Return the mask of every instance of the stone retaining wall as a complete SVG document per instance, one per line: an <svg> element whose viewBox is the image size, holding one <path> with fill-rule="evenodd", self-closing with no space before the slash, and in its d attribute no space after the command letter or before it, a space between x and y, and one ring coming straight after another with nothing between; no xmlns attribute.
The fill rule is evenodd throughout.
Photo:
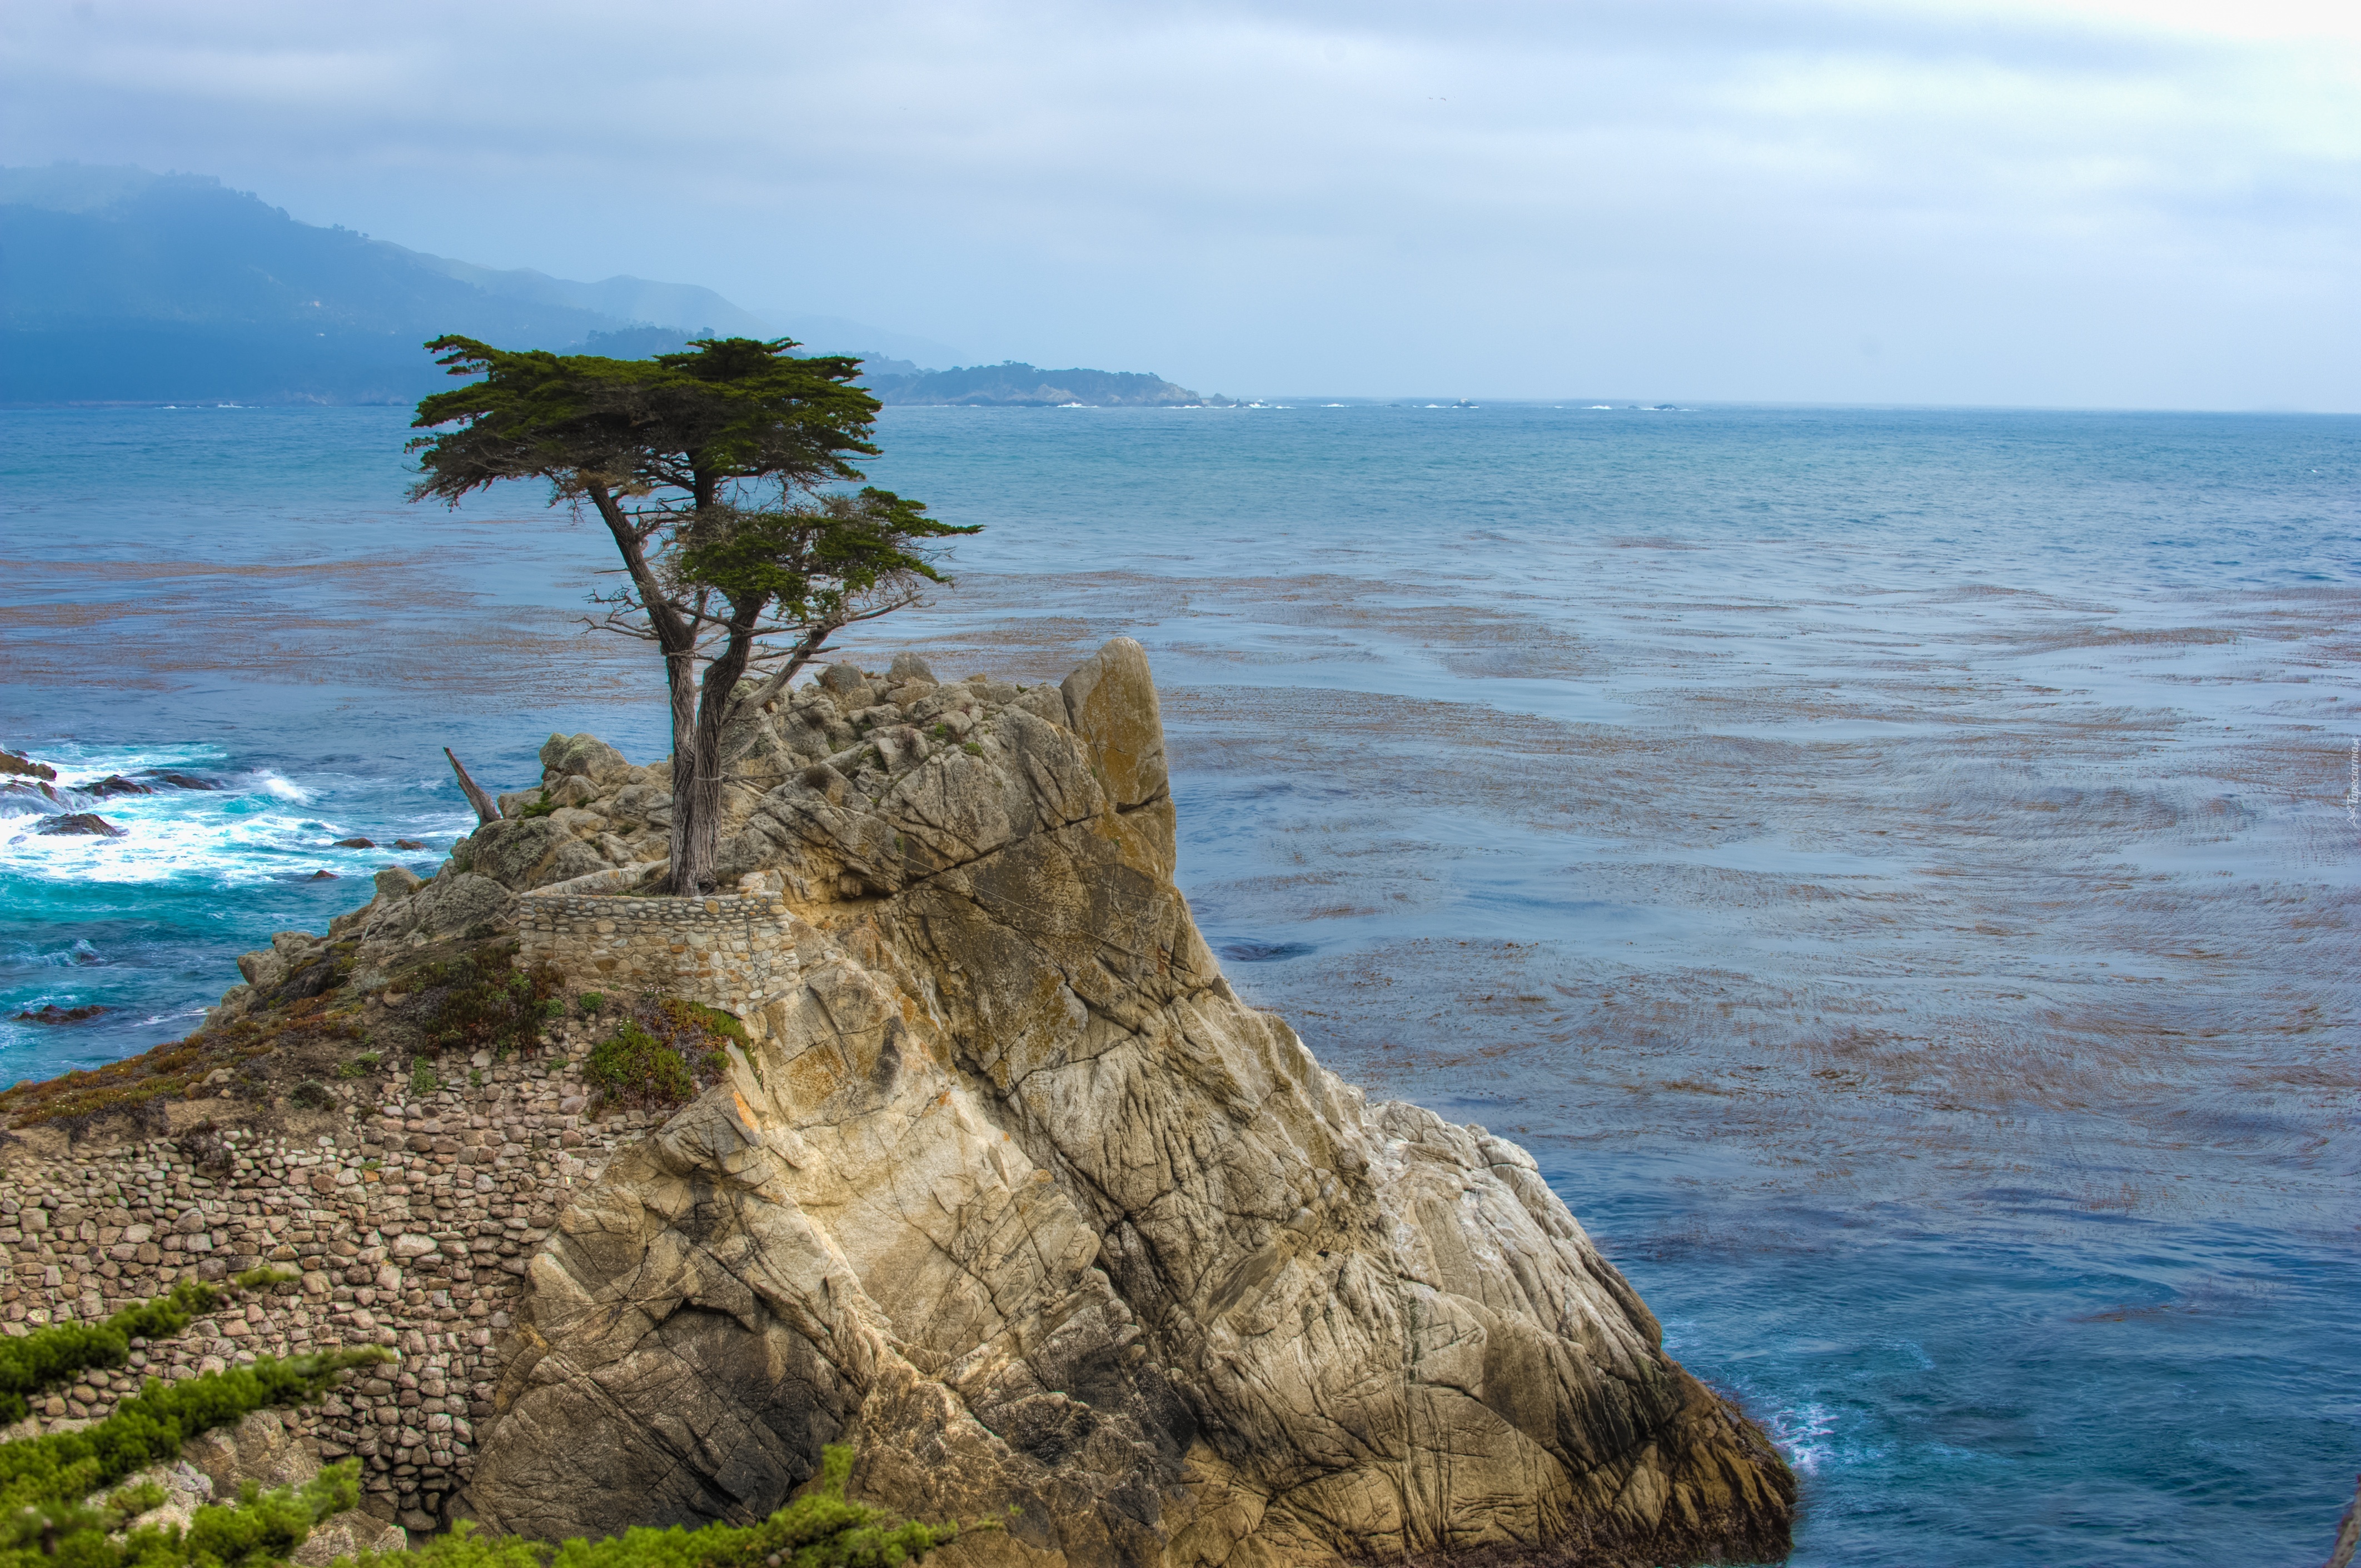
<svg viewBox="0 0 2361 1568"><path fill-rule="evenodd" d="M399 1351L399 1363L363 1373L292 1420L327 1461L357 1454L364 1463L365 1508L414 1530L438 1527L445 1499L473 1474L476 1422L490 1416L509 1316L529 1257L574 1191L595 1179L617 1147L635 1140L663 1114L639 1112L591 1121L581 1061L591 1042L588 1025L561 1023L548 1049L528 1061L449 1063L456 1080L429 1095L359 1102L335 1128L302 1140L238 1130L241 1104L220 1102L219 1156L203 1158L208 1101L172 1106L176 1136L103 1147L41 1128L0 1140L0 1332L16 1337L47 1322L99 1320L190 1275L216 1280L264 1263L301 1272L301 1282L247 1297L176 1338L136 1350L130 1365L45 1398L11 1435L63 1429L105 1416L148 1376L175 1380L273 1354L372 1342ZM526 897L519 923L522 962L555 965L577 990L657 991L733 1011L760 1031L759 1003L794 986L800 970L778 894L735 894L697 900L581 895Z"/></svg>
<svg viewBox="0 0 2361 1568"><path fill-rule="evenodd" d="M609 990L625 996L653 990L730 1011L755 1027L761 1003L796 985L799 972L785 900L774 893L686 898L548 894L525 896L519 910L520 962L528 965L548 963L578 989Z"/></svg>
<svg viewBox="0 0 2361 1568"><path fill-rule="evenodd" d="M476 1423L489 1416L510 1310L529 1257L573 1192L594 1179L616 1147L635 1140L662 1115L638 1112L591 1122L580 1063L588 1033L570 1023L531 1061L488 1064L435 1093L356 1103L352 1119L308 1138L269 1137L228 1126L243 1107L220 1103L222 1161L204 1162L206 1133L104 1147L38 1128L0 1141L0 1332L18 1336L47 1321L93 1321L166 1290L182 1275L216 1279L263 1263L301 1272L301 1282L252 1295L180 1336L136 1350L130 1366L46 1398L10 1437L104 1417L148 1376L177 1379L271 1354L373 1342L399 1351L398 1363L363 1372L296 1419L329 1461L357 1453L364 1462L364 1507L415 1530L438 1525L444 1499L473 1472ZM207 1102L173 1106L175 1126L202 1120Z"/></svg>

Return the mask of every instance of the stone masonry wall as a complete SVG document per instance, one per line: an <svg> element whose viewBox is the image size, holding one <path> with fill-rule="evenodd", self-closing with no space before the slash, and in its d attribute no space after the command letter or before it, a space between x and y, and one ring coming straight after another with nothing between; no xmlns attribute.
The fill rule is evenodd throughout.
<svg viewBox="0 0 2361 1568"><path fill-rule="evenodd" d="M298 1419L328 1461L357 1453L364 1463L364 1508L414 1530L435 1527L445 1498L473 1472L476 1423L489 1416L509 1311L529 1257L575 1190L594 1180L614 1151L662 1119L641 1112L592 1120L580 1062L592 1040L588 1025L569 1022L529 1061L444 1064L466 1080L415 1097L397 1084L379 1087L332 1128L300 1139L237 1128L239 1105L225 1100L214 1113L228 1164L201 1165L206 1101L172 1107L180 1136L104 1147L39 1128L0 1140L0 1332L16 1337L47 1321L93 1320L164 1291L184 1273L214 1279L263 1263L302 1271L301 1282L254 1295L174 1339L137 1349L130 1366L49 1397L9 1437L102 1418L147 1376L178 1379L269 1354L371 1342L398 1350L398 1363L362 1372Z"/></svg>
<svg viewBox="0 0 2361 1568"><path fill-rule="evenodd" d="M551 964L577 989L606 988L624 996L653 990L732 1012L759 1031L760 1003L795 986L799 974L785 901L777 894L748 894L694 899L529 894L522 902L519 916L520 963Z"/></svg>

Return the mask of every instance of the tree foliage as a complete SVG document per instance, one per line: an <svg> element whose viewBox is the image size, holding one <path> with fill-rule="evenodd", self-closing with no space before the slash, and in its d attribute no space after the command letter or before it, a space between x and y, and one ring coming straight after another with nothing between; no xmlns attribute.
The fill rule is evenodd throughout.
<svg viewBox="0 0 2361 1568"><path fill-rule="evenodd" d="M795 357L792 340L704 339L681 351L642 361L500 348L454 334L426 345L450 374L483 378L421 400L416 428L455 427L412 443L423 469L415 495L451 500L505 478L545 478L566 495L587 495L594 487L629 497L678 491L693 509L715 504L732 480L774 478L801 487L861 478L851 459L879 451L867 440L878 404L854 383L860 361L845 356Z"/></svg>
<svg viewBox="0 0 2361 1568"><path fill-rule="evenodd" d="M927 585L943 582L933 550L941 539L978 531L930 518L922 504L876 488L823 494L822 487L861 480L854 460L880 450L870 441L878 403L854 382L861 361L848 356L795 356L792 340L708 339L645 361L505 350L455 335L428 344L452 375L481 378L422 400L413 425L438 433L411 442L422 466L412 499L458 499L507 479L541 478L552 486L552 501L589 506L609 529L622 562L625 586L599 600L606 612L592 624L655 642L666 666L674 734L671 888L691 894L711 887L720 798L719 743L724 726L745 704L769 701L844 628L913 604Z"/></svg>

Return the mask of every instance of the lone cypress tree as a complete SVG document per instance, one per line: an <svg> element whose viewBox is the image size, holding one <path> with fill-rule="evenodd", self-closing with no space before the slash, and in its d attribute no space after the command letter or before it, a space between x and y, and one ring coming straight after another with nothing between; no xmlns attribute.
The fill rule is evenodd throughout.
<svg viewBox="0 0 2361 1568"><path fill-rule="evenodd" d="M674 739L670 892L696 895L713 887L720 805L719 737L741 705L770 700L844 628L914 604L927 584L946 583L928 542L979 531L930 518L922 504L874 488L825 494L821 487L862 479L852 458L869 455L877 401L854 383L861 361L848 356L796 357L793 340L708 339L646 361L506 350L448 335L427 345L452 375L483 378L421 400L412 427L440 432L412 440L423 471L411 498L450 502L504 479L540 478L552 484L552 503L588 504L613 536L627 578L592 625L653 641L665 663ZM750 673L767 677L742 693Z"/></svg>

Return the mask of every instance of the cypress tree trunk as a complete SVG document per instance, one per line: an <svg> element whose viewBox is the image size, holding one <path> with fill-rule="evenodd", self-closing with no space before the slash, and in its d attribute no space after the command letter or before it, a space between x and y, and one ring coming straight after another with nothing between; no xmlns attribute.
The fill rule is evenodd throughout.
<svg viewBox="0 0 2361 1568"><path fill-rule="evenodd" d="M686 678L692 661L674 661L669 667L683 673L672 682L675 739L671 890L678 896L696 896L714 890L722 798L721 732L736 690L754 649L752 633L768 595L733 602L728 639L719 653L707 666L700 685Z"/></svg>
<svg viewBox="0 0 2361 1568"><path fill-rule="evenodd" d="M718 761L701 741L704 728L698 721L698 691L693 672L694 649L665 651L672 724L672 818L668 844L670 865L667 886L675 895L693 896L707 891L712 883L719 800Z"/></svg>
<svg viewBox="0 0 2361 1568"><path fill-rule="evenodd" d="M671 714L673 814L668 844L670 867L664 886L675 894L691 895L706 891L712 884L719 796L718 767L709 747L699 768L698 721L699 692L696 675L697 626L664 596L664 586L646 557L642 535L609 486L592 481L583 490L609 527L638 595L638 606L647 616L650 633L664 659ZM699 775L711 782L710 789L702 787Z"/></svg>

